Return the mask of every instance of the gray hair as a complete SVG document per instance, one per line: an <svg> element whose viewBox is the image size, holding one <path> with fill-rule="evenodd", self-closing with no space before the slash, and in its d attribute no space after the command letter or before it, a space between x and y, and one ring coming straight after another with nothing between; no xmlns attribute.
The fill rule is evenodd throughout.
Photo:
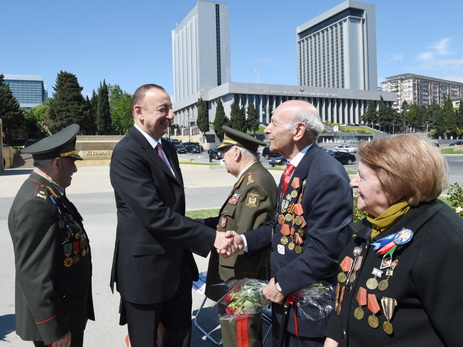
<svg viewBox="0 0 463 347"><path fill-rule="evenodd" d="M243 156L244 157L250 160L259 160L259 155L255 152L248 149L242 147L236 146L240 151Z"/></svg>
<svg viewBox="0 0 463 347"><path fill-rule="evenodd" d="M324 130L324 126L320 118L318 110L313 106L311 108L299 109L298 110L288 127L288 130L292 129L297 123L301 122L305 124L307 132L311 138L318 138L319 134Z"/></svg>
<svg viewBox="0 0 463 347"><path fill-rule="evenodd" d="M42 170L49 168L52 164L55 158L51 158L53 159L43 159L39 160L35 159L33 162L33 166L38 168Z"/></svg>

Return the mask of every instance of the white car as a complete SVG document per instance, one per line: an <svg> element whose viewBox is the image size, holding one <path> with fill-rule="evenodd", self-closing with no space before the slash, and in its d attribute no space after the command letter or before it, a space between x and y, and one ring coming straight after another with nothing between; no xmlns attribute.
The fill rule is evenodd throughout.
<svg viewBox="0 0 463 347"><path fill-rule="evenodd" d="M335 151L342 152L351 153L355 153L357 152L357 148L353 147L349 145L340 145L334 149Z"/></svg>

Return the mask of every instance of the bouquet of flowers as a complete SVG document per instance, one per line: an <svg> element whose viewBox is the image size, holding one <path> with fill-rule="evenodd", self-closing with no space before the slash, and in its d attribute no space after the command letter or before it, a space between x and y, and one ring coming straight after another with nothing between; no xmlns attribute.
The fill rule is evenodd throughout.
<svg viewBox="0 0 463 347"><path fill-rule="evenodd" d="M326 282L318 282L310 285L296 292L291 296L295 304L297 304L297 316L302 319L307 319L315 321L326 318L334 309L335 301L335 293L332 285Z"/></svg>
<svg viewBox="0 0 463 347"><path fill-rule="evenodd" d="M220 320L232 320L252 314L257 314L270 307L271 302L264 297L262 292L269 282L261 280L244 278L246 279L233 280L226 283L229 289L228 293L218 301Z"/></svg>

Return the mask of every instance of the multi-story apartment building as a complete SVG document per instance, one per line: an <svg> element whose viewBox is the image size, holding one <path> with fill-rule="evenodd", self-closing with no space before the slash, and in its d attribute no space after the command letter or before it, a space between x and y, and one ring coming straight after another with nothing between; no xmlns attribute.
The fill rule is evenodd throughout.
<svg viewBox="0 0 463 347"><path fill-rule="evenodd" d="M397 99L392 106L396 109L400 109L404 101L410 104L425 105L429 105L435 102L442 105L448 96L452 99L459 98L463 98L463 83L419 75L408 73L389 77L382 83L382 90L388 92L397 92Z"/></svg>
<svg viewBox="0 0 463 347"><path fill-rule="evenodd" d="M298 64L298 77L299 85L304 86L364 90L377 90L376 25L375 6L364 2L348 0L298 27L297 28Z"/></svg>
<svg viewBox="0 0 463 347"><path fill-rule="evenodd" d="M230 48L229 17L228 4L200 0L196 5L177 26L172 32L172 50L173 64L174 94L173 98L174 102L185 98L201 90L211 89L230 81Z"/></svg>
<svg viewBox="0 0 463 347"><path fill-rule="evenodd" d="M8 74L4 74L4 78L3 82L8 85L13 95L19 103L21 108L28 109L39 105L47 99L47 93L45 88L43 76L35 75L24 75Z"/></svg>

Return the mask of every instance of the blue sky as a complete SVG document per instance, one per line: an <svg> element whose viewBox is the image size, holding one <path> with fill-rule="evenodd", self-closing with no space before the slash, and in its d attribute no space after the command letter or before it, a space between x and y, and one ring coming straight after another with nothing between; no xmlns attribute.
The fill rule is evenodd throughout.
<svg viewBox="0 0 463 347"><path fill-rule="evenodd" d="M119 84L123 90L132 93L139 86L146 83L156 83L164 86L168 92L172 92L172 68L171 31L196 4L196 0L125 0L82 0L78 1L62 0L0 0L0 73L43 75L51 96L58 72L65 71L75 74L85 94L91 94L103 80L110 84ZM378 83L386 77L409 72L434 77L463 82L463 32L461 28L463 0L436 1L400 0L372 0L368 2L376 4ZM282 84L297 85L296 28L306 22L342 2L337 0L228 0L230 17L231 55L231 79L236 82Z"/></svg>

